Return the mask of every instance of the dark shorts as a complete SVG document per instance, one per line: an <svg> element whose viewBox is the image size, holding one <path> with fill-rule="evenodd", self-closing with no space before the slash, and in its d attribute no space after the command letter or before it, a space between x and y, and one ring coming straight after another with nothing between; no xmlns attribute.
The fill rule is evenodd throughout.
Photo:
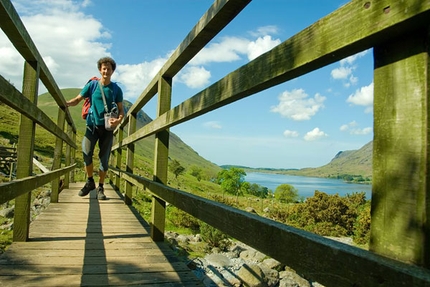
<svg viewBox="0 0 430 287"><path fill-rule="evenodd" d="M90 126L86 126L86 131L82 143L83 158L84 160L85 166L92 164L94 151L97 141L99 148L99 152L98 156L100 161L100 165L99 169L102 171L108 171L108 164L113 141L113 131L107 131L104 126L96 126L92 129Z"/></svg>

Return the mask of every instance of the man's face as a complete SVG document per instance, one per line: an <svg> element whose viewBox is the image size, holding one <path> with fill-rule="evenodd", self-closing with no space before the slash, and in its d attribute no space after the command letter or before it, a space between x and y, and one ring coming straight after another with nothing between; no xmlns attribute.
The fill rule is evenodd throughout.
<svg viewBox="0 0 430 287"><path fill-rule="evenodd" d="M101 65L100 72L100 73L103 77L104 78L110 78L113 73L113 71L112 67L110 63L104 63Z"/></svg>

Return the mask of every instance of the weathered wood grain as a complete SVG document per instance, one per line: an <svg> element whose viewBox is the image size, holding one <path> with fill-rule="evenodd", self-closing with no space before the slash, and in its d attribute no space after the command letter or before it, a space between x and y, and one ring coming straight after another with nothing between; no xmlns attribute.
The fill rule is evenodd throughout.
<svg viewBox="0 0 430 287"><path fill-rule="evenodd" d="M70 189L63 190L60 194L58 203L53 203L30 224L30 237L28 242L14 242L4 254L0 255L0 286L123 286L127 285L154 286L203 286L187 266L174 255L172 250L165 243L155 243L148 234L149 226L136 212L132 207L124 204L120 195L109 186L105 186L106 201L97 201L94 191L88 196L82 198L76 195L84 183L70 183Z"/></svg>

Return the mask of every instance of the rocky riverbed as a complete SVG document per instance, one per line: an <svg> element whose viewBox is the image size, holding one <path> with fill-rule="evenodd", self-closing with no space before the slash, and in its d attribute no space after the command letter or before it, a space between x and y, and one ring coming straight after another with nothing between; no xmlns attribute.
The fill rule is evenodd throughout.
<svg viewBox="0 0 430 287"><path fill-rule="evenodd" d="M307 280L299 275L293 270L260 252L240 242L232 241L230 246L227 251L221 253L218 249L213 249L211 254L207 254L202 258L196 258L188 261L188 266L194 273L207 287L228 286L240 287L244 286L257 287L272 287L276 286L283 287L324 287L321 284ZM172 249L180 249L201 242L200 235L191 235L187 236L172 232L167 232L165 236Z"/></svg>

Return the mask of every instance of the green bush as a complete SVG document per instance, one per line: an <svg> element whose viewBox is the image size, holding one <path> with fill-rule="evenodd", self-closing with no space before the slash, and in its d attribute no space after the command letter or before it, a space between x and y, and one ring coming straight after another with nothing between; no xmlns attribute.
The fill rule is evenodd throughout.
<svg viewBox="0 0 430 287"><path fill-rule="evenodd" d="M203 240L208 244L208 248L214 248L214 247L218 248L222 251L225 251L229 247L231 243L229 239L228 235L217 229L203 222L202 222L200 226L200 233Z"/></svg>
<svg viewBox="0 0 430 287"><path fill-rule="evenodd" d="M177 227L183 227L188 228L195 232L199 230L200 225L199 220L185 212L175 207L171 206L169 206L169 210L168 217L172 223L173 224Z"/></svg>

